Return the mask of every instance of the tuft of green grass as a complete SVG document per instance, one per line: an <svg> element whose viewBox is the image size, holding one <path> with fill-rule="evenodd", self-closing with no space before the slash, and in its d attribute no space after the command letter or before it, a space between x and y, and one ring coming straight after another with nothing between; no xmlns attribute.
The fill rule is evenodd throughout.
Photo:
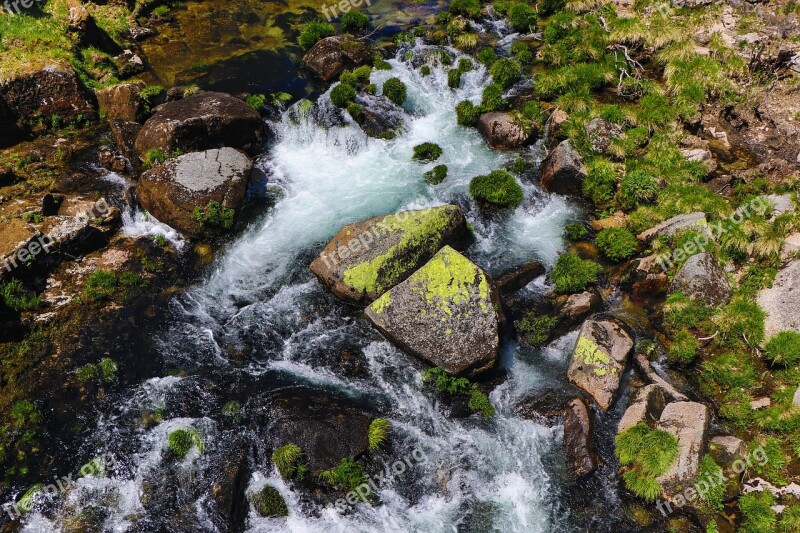
<svg viewBox="0 0 800 533"><path fill-rule="evenodd" d="M514 60L506 58L502 58L495 61L490 68L490 73L494 81L504 89L509 89L514 83L520 79L521 75L521 68L519 63Z"/></svg>
<svg viewBox="0 0 800 533"><path fill-rule="evenodd" d="M368 432L369 451L377 451L388 439L391 429L391 424L387 419L381 418L377 418L371 422Z"/></svg>
<svg viewBox="0 0 800 533"><path fill-rule="evenodd" d="M676 291L667 298L662 309L664 326L671 331L695 328L710 315L710 309L702 303L694 301L680 291Z"/></svg>
<svg viewBox="0 0 800 533"><path fill-rule="evenodd" d="M367 483L367 478L362 464L353 458L344 458L340 464L333 468L320 473L320 479L327 484L333 487L341 489L345 491L354 491L359 487Z"/></svg>
<svg viewBox="0 0 800 533"><path fill-rule="evenodd" d="M627 173L621 182L619 200L623 208L627 209L631 209L641 204L653 202L657 198L659 190L657 179L645 170L641 169L637 169Z"/></svg>
<svg viewBox="0 0 800 533"><path fill-rule="evenodd" d="M627 487L638 496L648 501L654 501L660 496L662 488L657 481L658 477L665 473L677 457L679 450L679 444L676 438L666 431L649 428L645 423L640 423L615 436L615 453L621 465L630 468L623 476Z"/></svg>
<svg viewBox="0 0 800 533"><path fill-rule="evenodd" d="M742 344L753 346L760 344L764 337L764 321L767 314L754 302L741 297L735 297L729 304L717 310L712 316L710 320L720 333L715 340L719 345L727 347L735 347Z"/></svg>
<svg viewBox="0 0 800 533"><path fill-rule="evenodd" d="M792 331L784 331L779 333L768 341L765 347L764 354L764 358L773 365L778 365L786 367L793 367L800 363L800 333Z"/></svg>
<svg viewBox="0 0 800 533"><path fill-rule="evenodd" d="M517 182L513 175L503 170L496 170L485 176L477 176L470 181L469 192L477 201L499 207L516 208L524 199L524 194L522 188Z"/></svg>
<svg viewBox="0 0 800 533"><path fill-rule="evenodd" d="M331 101L336 107L341 108L347 107L355 98L357 89L348 83L341 82L330 91L330 97Z"/></svg>
<svg viewBox="0 0 800 533"><path fill-rule="evenodd" d="M508 10L508 17L511 24L515 31L522 32L530 32L535 27L536 21L536 13L530 5L524 2L514 2Z"/></svg>
<svg viewBox="0 0 800 533"><path fill-rule="evenodd" d="M710 455L706 454L701 459L699 471L696 480L706 480L708 483L708 490L699 493L701 498L710 509L717 511L722 511L725 496L727 492L725 484L715 481L723 478L723 470L714 460Z"/></svg>
<svg viewBox="0 0 800 533"><path fill-rule="evenodd" d="M584 260L573 253L569 252L561 255L557 260L556 264L550 274L550 278L554 282L556 292L561 293L573 293L585 290L590 285L596 282L600 273L602 272L602 266L591 260Z"/></svg>
<svg viewBox="0 0 800 533"><path fill-rule="evenodd" d="M330 24L320 20L307 23L302 29L298 38L298 44L306 51L313 47L316 43L324 38L330 37L336 34L335 28Z"/></svg>
<svg viewBox="0 0 800 533"><path fill-rule="evenodd" d="M20 281L15 279L9 282L0 284L0 300L9 308L17 312L36 310L41 305L41 301L37 296L29 294Z"/></svg>
<svg viewBox="0 0 800 533"><path fill-rule="evenodd" d="M458 103L456 107L457 123L460 125L471 127L475 127L477 124L482 111L480 107L473 104L469 101L463 101Z"/></svg>
<svg viewBox="0 0 800 533"><path fill-rule="evenodd" d="M580 241L587 238L589 236L589 232L585 225L581 223L568 224L570 225L565 226L565 236L569 241L576 242Z"/></svg>
<svg viewBox="0 0 800 533"><path fill-rule="evenodd" d="M677 332L667 351L667 357L670 362L674 363L687 365L692 363L697 355L697 351L699 347L699 343L694 335L689 331L684 329Z"/></svg>
<svg viewBox="0 0 800 533"><path fill-rule="evenodd" d="M195 446L200 454L204 452L204 443L198 431L194 429L179 429L169 433L168 440L169 449L179 458L184 458L190 451Z"/></svg>
<svg viewBox="0 0 800 533"><path fill-rule="evenodd" d="M369 23L369 19L365 14L355 11L344 13L341 17L341 23L343 32L354 34L363 32L367 27Z"/></svg>
<svg viewBox="0 0 800 533"><path fill-rule="evenodd" d="M609 206L613 199L616 192L616 174L614 165L606 159L601 158L597 158L590 161L587 165L587 174L584 180L582 188L583 195L591 200L596 206L601 207Z"/></svg>
<svg viewBox="0 0 800 533"><path fill-rule="evenodd" d="M607 258L613 261L618 262L628 259L634 256L638 248L639 243L635 235L625 228L607 228L600 231L595 240L596 244Z"/></svg>
<svg viewBox="0 0 800 533"><path fill-rule="evenodd" d="M259 112L263 107L266 101L266 96L262 94L254 94L247 97L246 100L247 105Z"/></svg>
<svg viewBox="0 0 800 533"><path fill-rule="evenodd" d="M154 148L150 149L146 152L142 162L145 168L150 168L158 164L162 164L170 157L167 153L159 149Z"/></svg>
<svg viewBox="0 0 800 533"><path fill-rule="evenodd" d="M738 355L734 353L726 353L704 362L701 369L701 379L707 383L716 385L724 390L728 390L740 388L751 388L756 386L758 382L758 377L756 369L746 354Z"/></svg>
<svg viewBox="0 0 800 533"><path fill-rule="evenodd" d="M463 16L469 18L478 18L481 13L481 4L479 0L451 0L449 9L450 13Z"/></svg>
<svg viewBox="0 0 800 533"><path fill-rule="evenodd" d="M761 492L752 492L742 495L738 501L738 505L745 519L740 530L745 533L772 533L776 531L777 519L777 512L771 508L777 503L775 496L768 489Z"/></svg>
<svg viewBox="0 0 800 533"><path fill-rule="evenodd" d="M301 448L294 443L290 443L276 449L272 455L272 460L282 477L287 479L295 477L302 479L307 471L307 467L302 462L303 453Z"/></svg>

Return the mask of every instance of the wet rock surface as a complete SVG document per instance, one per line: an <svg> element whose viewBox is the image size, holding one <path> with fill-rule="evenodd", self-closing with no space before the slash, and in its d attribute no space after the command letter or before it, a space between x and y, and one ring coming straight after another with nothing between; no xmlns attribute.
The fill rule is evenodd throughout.
<svg viewBox="0 0 800 533"><path fill-rule="evenodd" d="M332 80L344 70L366 64L372 60L372 55L369 45L364 41L348 35L341 35L321 39L308 51L303 59L304 65L324 81L328 82Z"/></svg>
<svg viewBox="0 0 800 533"><path fill-rule="evenodd" d="M583 180L586 174L581 156L574 148L568 139L557 145L547 157L542 164L540 181L543 188L548 191L563 194L569 194L579 196L581 192Z"/></svg>
<svg viewBox="0 0 800 533"><path fill-rule="evenodd" d="M535 137L535 132L526 132L524 127L516 121L514 116L508 113L496 112L492 112L481 115L478 122L478 130L484 137L492 148L503 150L511 150L528 144Z"/></svg>
<svg viewBox="0 0 800 533"><path fill-rule="evenodd" d="M484 271L447 245L409 278L386 293L367 308L366 317L387 337L406 351L454 375L477 374L494 366L499 355L499 328L500 322L499 299L493 282Z"/></svg>

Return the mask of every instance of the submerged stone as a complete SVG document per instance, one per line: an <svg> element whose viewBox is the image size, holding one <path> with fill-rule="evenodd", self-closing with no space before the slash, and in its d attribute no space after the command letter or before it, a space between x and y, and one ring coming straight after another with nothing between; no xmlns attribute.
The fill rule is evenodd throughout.
<svg viewBox="0 0 800 533"><path fill-rule="evenodd" d="M372 302L382 294L404 280L424 264L444 245L454 245L466 235L466 223L461 209L453 204L423 210L409 211L374 218L343 227L311 264L311 270L330 291L338 297L356 302Z"/></svg>
<svg viewBox="0 0 800 533"><path fill-rule="evenodd" d="M493 282L482 269L450 247L446 246L426 264L405 281L380 297L366 311L367 318L392 341L405 350L454 375L467 374L474 375L489 369L496 363L499 352L499 326L500 322L499 299Z"/></svg>

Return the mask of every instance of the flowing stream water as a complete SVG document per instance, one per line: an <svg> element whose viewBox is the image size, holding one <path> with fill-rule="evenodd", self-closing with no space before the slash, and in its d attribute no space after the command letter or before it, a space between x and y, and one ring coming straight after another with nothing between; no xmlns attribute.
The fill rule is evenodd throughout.
<svg viewBox="0 0 800 533"><path fill-rule="evenodd" d="M423 531L428 532L467 531L542 532L574 530L573 516L560 501L561 427L549 428L515 415L514 404L529 392L563 383L571 335L540 351L526 350L507 338L500 363L507 375L489 396L498 413L493 419L446 417L434 396L423 392L421 373L425 365L386 342L356 310L331 297L307 269L310 261L343 224L416 206L457 203L464 208L477 237L465 254L494 275L534 259L551 266L563 246L561 231L577 214L563 198L542 192L533 181L524 180L525 202L511 214L484 217L466 192L470 178L500 168L510 157L490 149L475 130L456 125L454 106L462 99L478 102L487 76L482 66L464 76L461 89L449 90L444 69L423 78L401 51L391 71L374 71L371 80L379 86L390 76L400 77L408 86L405 133L390 141L367 138L357 126L322 128L311 116L332 112L327 95L321 97L313 114L296 106L270 125L275 139L258 163L278 199L248 226L219 256L203 281L172 301L163 328L153 333L168 368L180 371L175 377L156 377L122 393L102 415L94 436L85 445L89 456L110 453L118 460L106 477L85 477L57 501L55 513L33 513L27 521L26 531L59 530L64 516L99 507L105 531L141 531L179 508L197 520L188 530L215 531L214 520L204 515L204 492L181 491L176 500L152 507L158 485L188 487L214 469L206 457L225 443L217 412L225 400L249 394L291 384L365 401L392 422L395 459L418 448L426 460L411 459L408 473L387 476L374 505L359 504L347 514L312 503L281 480L263 449L252 458L252 490L270 482L284 495L292 512L287 520L261 518L251 511L247 521L249 531ZM162 455L170 430L191 426L200 429L206 443L206 453L191 452L177 467L167 467ZM412 162L412 146L429 141L441 144L450 176L438 187L424 184L421 173L433 166ZM137 234L164 230L136 213L126 218L126 230ZM353 376L341 367L341 353L353 353L367 368ZM140 424L143 411L160 415L152 424ZM412 52L425 53L420 44Z"/></svg>

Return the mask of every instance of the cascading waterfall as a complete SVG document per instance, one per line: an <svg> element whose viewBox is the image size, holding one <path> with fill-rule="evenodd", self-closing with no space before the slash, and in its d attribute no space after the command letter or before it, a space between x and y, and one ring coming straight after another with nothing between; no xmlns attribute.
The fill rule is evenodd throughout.
<svg viewBox="0 0 800 533"><path fill-rule="evenodd" d="M281 188L280 200L223 251L205 281L172 302L168 324L158 338L169 367L186 369L187 378L153 378L135 389L100 420L91 449L120 456L120 462L107 478L83 478L57 504L63 513L93 505L103 507L105 528L116 531L136 530L137 518L146 513L142 494L153 490L152 475L164 467L161 457L170 430L191 425L200 429L211 448L219 441L221 432L211 416L171 415L172 397L189 395L201 410L218 404L219 389L201 386L200 380L230 379L243 373L268 388L273 378L357 397L377 398L394 427L395 451L423 450L426 460L413 462L413 475L388 475L376 505L361 504L345 515L332 508L314 508L282 481L268 459L258 458L249 487L256 489L268 482L280 490L292 510L289 520L261 518L250 512L249 531L566 531L571 530L568 513L558 504L557 459L560 455L560 428L549 428L515 416L513 406L526 393L563 378L567 346L556 343L547 350L545 367L537 364L538 354L521 356L519 347L509 342L502 361L509 377L489 396L498 411L493 419L451 419L441 414L436 401L422 392L421 372L425 365L386 342L355 313L326 293L307 268L311 259L343 224L416 206L456 202L464 207L477 239L465 254L494 275L533 258L551 265L562 248L561 232L575 214L563 198L546 194L533 183L523 183L526 199L513 213L489 219L482 217L467 193L470 178L500 168L509 157L491 150L476 131L456 125L454 107L461 99L479 102L487 74L481 66L463 76L461 89L448 89L446 72L440 67L424 78L411 64L410 55L425 54L427 48L419 44L399 53L391 71L374 71L371 81L380 87L387 78L397 76L408 85L405 131L393 140L370 139L354 124L323 129L312 117L333 111L325 94L314 113L300 102L273 125L276 140L259 164L269 177L270 188ZM420 177L432 166L412 162L412 147L428 140L439 144L445 152L438 164L447 164L450 176L439 186L427 186ZM367 366L366 376L345 377L329 355L346 349L362 354ZM176 496L176 504L194 509L200 529L214 531L213 520L203 517L203 498L187 490ZM169 474L179 479L210 468L203 456L193 451ZM147 429L130 429L140 412L155 409L165 416ZM59 523L34 512L26 530L59 529ZM125 221L129 231L147 222L133 214Z"/></svg>

